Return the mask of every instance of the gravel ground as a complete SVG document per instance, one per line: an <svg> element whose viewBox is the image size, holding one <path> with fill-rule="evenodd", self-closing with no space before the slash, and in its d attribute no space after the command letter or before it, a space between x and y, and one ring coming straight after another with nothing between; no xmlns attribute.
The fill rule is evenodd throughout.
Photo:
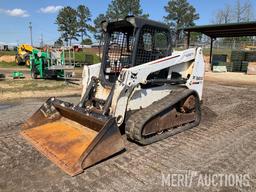
<svg viewBox="0 0 256 192"><path fill-rule="evenodd" d="M36 191L38 192L51 191L132 191L218 191L222 192L247 191L256 192L256 129L256 96L256 87L238 87L218 85L213 83L206 83L204 93L204 99L202 109L203 114L201 124L197 127L148 146L142 147L130 142L123 136L126 146L126 151L116 156L88 169L83 173L75 177L68 176L26 142L19 134L19 125L37 109L44 101L44 99L29 99L5 103L0 105L0 191ZM201 176L213 175L215 174L225 174L229 175L234 174L238 175L247 174L245 181L242 185L236 184L228 186L224 183L219 183L215 186L204 186L208 183L198 183ZM183 182L177 183L177 175L184 175L193 175L191 185ZM79 97L64 98L71 102L77 102Z"/></svg>

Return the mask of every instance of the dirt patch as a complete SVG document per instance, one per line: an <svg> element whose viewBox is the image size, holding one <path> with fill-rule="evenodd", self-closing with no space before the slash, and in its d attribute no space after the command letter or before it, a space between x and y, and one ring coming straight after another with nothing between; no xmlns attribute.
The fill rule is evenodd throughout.
<svg viewBox="0 0 256 192"><path fill-rule="evenodd" d="M19 125L42 105L46 99L38 100L25 100L12 107L1 110L0 127L0 191L38 191L42 192L55 191L135 191L171 191L176 192L185 191L190 192L207 191L211 192L224 191L256 191L256 185L255 181L256 173L255 161L256 155L256 144L255 140L256 136L256 131L255 127L256 105L256 87L236 87L219 85L215 83L206 83L204 89L202 113L202 120L199 126L156 143L142 147L129 141L123 136L126 150L125 152L112 157L88 169L83 173L75 177L71 177L66 174L40 153L18 134L20 129ZM224 188L225 182L221 184L218 182L217 186L198 186L199 176L206 178L211 177L216 174L229 175L233 174L242 175L249 174L249 187L236 185ZM189 180L192 170L195 174L192 181L191 186L186 184L182 187L166 185L163 186L163 175L167 178L168 175L181 173L185 177L186 172ZM72 103L77 103L80 98L76 98Z"/></svg>
<svg viewBox="0 0 256 192"><path fill-rule="evenodd" d="M213 82L222 85L239 86L245 86L243 85L250 86L256 86L256 75L248 75L244 73L236 73L232 72L220 73L206 72L205 75L205 80L209 82Z"/></svg>
<svg viewBox="0 0 256 192"><path fill-rule="evenodd" d="M11 80L1 81L0 84L0 101L3 101L12 99L29 98L44 97L59 96L63 96L80 95L82 89L81 85L66 84L64 81L46 80L29 80L23 79L25 80Z"/></svg>
<svg viewBox="0 0 256 192"><path fill-rule="evenodd" d="M16 99L29 98L38 98L55 97L72 96L80 96L81 92L81 90L80 89L76 90L72 89L64 89L66 90L61 90L55 91L57 90L45 91L27 91L17 92L19 93L12 92L0 93L0 102L2 102L8 100Z"/></svg>
<svg viewBox="0 0 256 192"><path fill-rule="evenodd" d="M4 56L0 56L0 62L9 62L7 63L11 62L15 62L15 56L11 55L2 55Z"/></svg>
<svg viewBox="0 0 256 192"><path fill-rule="evenodd" d="M99 52L99 48L86 48L84 49L86 53L93 54L99 54L100 50ZM101 51L102 53L102 50Z"/></svg>
<svg viewBox="0 0 256 192"><path fill-rule="evenodd" d="M205 70L206 72L211 71L211 66L209 62L210 58L209 56L204 56L206 55L203 56L205 65Z"/></svg>

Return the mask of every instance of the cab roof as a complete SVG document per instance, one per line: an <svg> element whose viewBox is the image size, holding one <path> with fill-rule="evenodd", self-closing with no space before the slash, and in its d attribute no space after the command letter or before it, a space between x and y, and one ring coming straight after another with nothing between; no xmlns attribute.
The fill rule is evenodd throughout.
<svg viewBox="0 0 256 192"><path fill-rule="evenodd" d="M130 27L141 28L146 25L163 29L169 30L169 26L163 23L159 22L144 18L145 17L133 16L128 16L123 19L118 20L116 21L110 22L106 21L106 20L101 23L102 29L105 31L111 30L117 28L125 28Z"/></svg>

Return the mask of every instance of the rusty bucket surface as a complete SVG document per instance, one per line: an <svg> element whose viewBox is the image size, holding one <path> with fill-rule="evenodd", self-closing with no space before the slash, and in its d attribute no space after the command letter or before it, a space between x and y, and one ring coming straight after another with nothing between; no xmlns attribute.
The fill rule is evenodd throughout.
<svg viewBox="0 0 256 192"><path fill-rule="evenodd" d="M22 125L21 134L38 150L68 174L72 176L79 174L86 168L124 149L124 144L114 118L104 119L106 120L100 120L92 116L89 116L81 112L75 110L70 107L65 107L68 104L56 99L50 99Z"/></svg>

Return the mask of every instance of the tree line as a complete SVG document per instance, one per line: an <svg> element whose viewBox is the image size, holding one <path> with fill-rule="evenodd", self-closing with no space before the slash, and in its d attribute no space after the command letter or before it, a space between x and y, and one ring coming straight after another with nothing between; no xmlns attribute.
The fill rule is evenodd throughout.
<svg viewBox="0 0 256 192"><path fill-rule="evenodd" d="M72 40L74 40L78 41L78 37L81 37L81 43L84 43L84 37L89 37L89 36L88 32L93 30L93 26L92 26L87 22L91 21L91 14L89 8L84 5L80 5L75 9L69 6L65 7L60 10L58 14L55 22L58 26L58 30L61 34L60 38L55 42L55 45L62 45L64 40L67 45L71 45Z"/></svg>
<svg viewBox="0 0 256 192"><path fill-rule="evenodd" d="M115 21L128 15L141 16L146 18L150 17L148 13L144 13L142 9L140 0L112 0L109 5L105 13L99 14L92 22L91 13L88 7L84 5L79 5L76 9L69 6L62 8L59 12L56 19L56 23L59 31L61 35L59 39L54 43L57 45L63 45L64 41L67 45L71 45L72 40L81 40L81 44L92 44L91 38L88 34L93 34L95 39L98 40L101 38L101 27L100 25L103 20ZM182 32L176 29L191 26L195 25L194 21L199 19L199 15L196 10L193 6L189 4L187 0L170 0L164 8L167 14L164 18L164 22L168 24L171 28L175 35L176 39L182 38ZM93 22L93 25L89 24Z"/></svg>
<svg viewBox="0 0 256 192"><path fill-rule="evenodd" d="M148 18L149 14L142 11L140 0L112 0L109 5L105 13L100 14L92 21L91 13L88 7L84 5L79 5L76 9L68 6L61 9L58 14L55 22L61 35L55 43L63 44L63 40L67 45L71 45L72 40L81 40L81 44L91 44L92 42L89 34L93 34L95 40L99 40L101 37L101 27L100 25L103 20L115 21L128 15L140 16ZM178 29L195 25L195 21L199 19L199 15L194 6L190 4L187 0L169 0L167 4L164 8L166 14L163 18L164 22L169 25L174 37L175 43L184 39L184 35L183 31ZM223 23L250 21L253 17L253 13L251 1L249 0L241 4L240 0L236 0L235 6L227 4L223 9L217 11L213 18L213 22L218 24Z"/></svg>
<svg viewBox="0 0 256 192"><path fill-rule="evenodd" d="M89 33L94 34L94 38L98 40L100 39L101 29L100 25L103 20L115 21L128 15L132 15L148 17L148 14L142 14L143 10L141 8L140 4L140 0L130 0L129 2L124 0L113 0L109 5L107 10L105 14L101 14L93 21L94 25L90 25L89 22L92 21L91 17L91 13L88 7L84 5L80 5L75 9L69 6L62 8L59 12L56 19L56 23L58 27L58 30L61 34L60 38L54 43L58 45L62 45L64 40L67 45L71 45L71 41L74 40L78 41L81 37L81 44L91 44L92 42Z"/></svg>
<svg viewBox="0 0 256 192"><path fill-rule="evenodd" d="M240 23L243 22L249 22L254 20L255 18L253 7L251 0L247 0L243 1L239 0L233 0L235 1L231 4L225 4L223 8L218 10L217 10L212 19L212 23L217 24ZM220 43L221 42L224 44L229 44L231 43L234 47L236 42L241 42L241 41L245 42L249 41L253 41L253 37L246 36L248 37L228 37L221 39Z"/></svg>
<svg viewBox="0 0 256 192"><path fill-rule="evenodd" d="M225 6L221 9L217 10L212 20L212 23L218 24L237 23L244 22L248 22L254 20L254 15L252 2L249 0L247 0L243 2L240 1L242 0L235 0L233 4L225 4Z"/></svg>

